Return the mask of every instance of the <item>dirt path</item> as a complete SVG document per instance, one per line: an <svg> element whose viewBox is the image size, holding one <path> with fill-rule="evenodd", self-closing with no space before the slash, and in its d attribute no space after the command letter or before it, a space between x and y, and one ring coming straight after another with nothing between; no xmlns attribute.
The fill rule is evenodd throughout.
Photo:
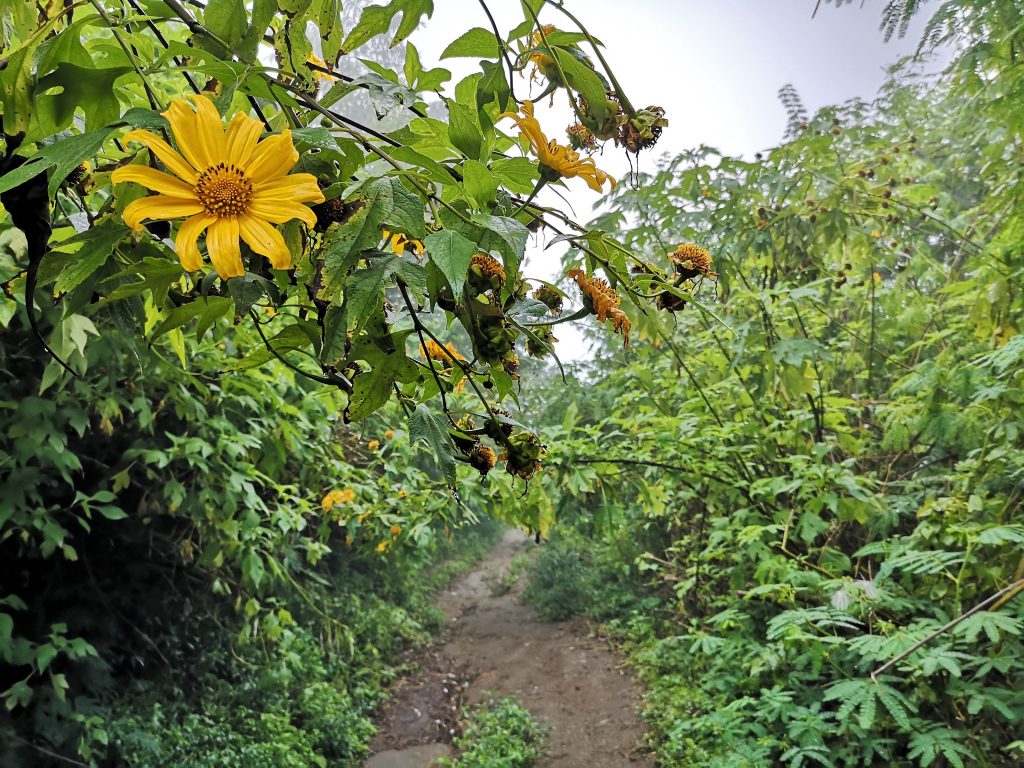
<svg viewBox="0 0 1024 768"><path fill-rule="evenodd" d="M548 623L521 601L522 577L509 590L507 578L516 556L534 546L522 532L509 531L476 569L459 578L439 596L448 627L439 643L418 657L418 671L395 686L391 699L378 720L380 730L371 747L374 753L364 768L429 768L437 756L449 754L448 744L458 728L458 708L486 701L487 693L514 695L536 718L549 726L548 755L538 764L545 768L650 768L654 764L641 752L643 728L634 711L638 698L638 687L621 667L621 661L599 640L590 636L583 622Z"/></svg>

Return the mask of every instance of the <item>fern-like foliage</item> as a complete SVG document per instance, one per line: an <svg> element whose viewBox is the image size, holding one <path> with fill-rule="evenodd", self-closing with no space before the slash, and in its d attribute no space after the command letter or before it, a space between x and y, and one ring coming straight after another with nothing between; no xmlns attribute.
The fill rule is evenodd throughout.
<svg viewBox="0 0 1024 768"><path fill-rule="evenodd" d="M798 136L809 119L807 110L793 84L787 83L778 90L778 97L786 111L787 117L786 138L792 138Z"/></svg>

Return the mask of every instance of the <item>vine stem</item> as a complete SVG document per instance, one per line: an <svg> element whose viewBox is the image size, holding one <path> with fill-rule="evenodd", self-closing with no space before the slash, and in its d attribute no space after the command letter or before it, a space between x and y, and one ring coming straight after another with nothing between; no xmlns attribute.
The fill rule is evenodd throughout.
<svg viewBox="0 0 1024 768"><path fill-rule="evenodd" d="M152 108L157 111L163 110L163 104L150 84L146 75L143 71L137 57L134 52L125 42L118 29L116 24L111 18L98 0L90 0L90 3L98 13L129 60L142 81L145 92Z"/></svg>
<svg viewBox="0 0 1024 768"><path fill-rule="evenodd" d="M559 2L554 2L550 0L544 0L546 4L552 5L577 25L592 47L606 72L620 102L630 117L636 117L636 112L614 74L612 69L602 54L598 45L581 22ZM530 7L527 2L526 7Z"/></svg>
<svg viewBox="0 0 1024 768"><path fill-rule="evenodd" d="M878 683L877 677L882 673L907 657L937 637L947 632L968 618L995 603L1002 597L1009 594L1014 595L1024 590L1024 578L1022 578L995 593L970 609L947 623L892 659L871 672L870 676L873 682Z"/></svg>
<svg viewBox="0 0 1024 768"><path fill-rule="evenodd" d="M568 85L568 82L557 55L551 55L562 81L565 86L572 108L576 114L582 116L583 114L574 95ZM524 2L523 7L528 11L534 22L544 45L553 54L556 52L551 47L547 40L547 36L537 14L531 6L529 2Z"/></svg>
<svg viewBox="0 0 1024 768"><path fill-rule="evenodd" d="M509 58L508 45L502 37L498 26L494 18L492 13L485 0L478 0L489 20L503 58L508 68L510 96L514 102L519 103L515 95L513 82L514 76L514 68L511 59Z"/></svg>
<svg viewBox="0 0 1024 768"><path fill-rule="evenodd" d="M249 312L250 316L253 321L258 334L269 352L279 361L287 367L297 373L316 382L328 385L335 386L341 384L349 388L352 388L352 382L342 374L338 373L334 373L335 379L316 375L303 370L286 359L272 346L264 333L260 322L254 310L250 309Z"/></svg>

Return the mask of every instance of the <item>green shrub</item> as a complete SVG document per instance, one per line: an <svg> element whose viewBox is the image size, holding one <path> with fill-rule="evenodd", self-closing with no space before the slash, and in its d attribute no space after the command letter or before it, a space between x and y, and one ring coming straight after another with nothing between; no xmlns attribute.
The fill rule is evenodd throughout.
<svg viewBox="0 0 1024 768"><path fill-rule="evenodd" d="M444 761L451 768L530 768L542 755L547 729L536 721L526 709L512 698L492 700L468 713L463 734L454 741L457 752L456 759Z"/></svg>

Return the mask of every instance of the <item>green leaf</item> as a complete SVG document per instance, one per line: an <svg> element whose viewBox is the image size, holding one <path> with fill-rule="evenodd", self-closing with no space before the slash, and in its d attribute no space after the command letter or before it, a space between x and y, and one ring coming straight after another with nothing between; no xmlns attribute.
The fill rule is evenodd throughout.
<svg viewBox="0 0 1024 768"><path fill-rule="evenodd" d="M276 0L254 0L252 6L252 21L246 28L238 47L241 54L248 59L254 58L265 32L278 9L278 4ZM340 30L341 24L336 25Z"/></svg>
<svg viewBox="0 0 1024 768"><path fill-rule="evenodd" d="M596 122L602 122L607 115L607 109L606 96L607 86L599 75L589 66L579 59L582 54L576 53L572 50L553 46L551 50L562 69L567 79L569 87L578 92L587 102L591 115Z"/></svg>
<svg viewBox="0 0 1024 768"><path fill-rule="evenodd" d="M476 89L476 104L478 110L495 100L497 107L497 112L505 112L509 107L509 102L511 98L511 90L504 67L499 62L481 61L482 76L477 82Z"/></svg>
<svg viewBox="0 0 1024 768"><path fill-rule="evenodd" d="M371 340L365 337L353 346L350 360L368 363L371 369L358 374L353 378L353 389L344 413L346 423L360 420L371 414L387 403L391 396L394 381L412 381L418 376L417 365L407 357L405 351L405 339L411 331L407 330L390 336L395 348L393 352L385 352Z"/></svg>
<svg viewBox="0 0 1024 768"><path fill-rule="evenodd" d="M269 344L278 354L284 356L287 352L307 349L311 343L309 331L302 322L287 324L276 333L268 337ZM265 344L254 348L244 357L240 360L225 366L223 370L236 371L251 369L268 363L274 356Z"/></svg>
<svg viewBox="0 0 1024 768"><path fill-rule="evenodd" d="M115 246L129 234L130 230L123 222L112 216L108 216L89 229L77 234L55 246L53 252L75 254L75 258L59 273L54 288L54 295L57 296L68 292L77 287L103 265L112 254Z"/></svg>
<svg viewBox="0 0 1024 768"><path fill-rule="evenodd" d="M244 38L249 27L244 0L208 0L203 17L206 28L219 39L231 44ZM209 36L197 36L201 45L204 40L209 41ZM230 53L228 52L212 51L216 53Z"/></svg>
<svg viewBox="0 0 1024 768"><path fill-rule="evenodd" d="M63 19L63 14L55 14L52 18L43 24L19 47L5 52L6 57L4 69L0 69L0 101L3 107L4 125L3 131L8 137L27 133L33 114L33 74L32 69L35 50L50 33L54 26ZM7 32L0 32L0 40L6 36ZM7 47L4 40L1 47Z"/></svg>
<svg viewBox="0 0 1024 768"><path fill-rule="evenodd" d="M36 99L35 104L39 114L40 123L52 131L61 130L71 125L76 108L81 107L85 114L86 128L94 128L114 122L120 114L119 101L113 90L116 80L125 75L135 71L129 66L107 67L84 67L61 61L55 70L39 80L35 90ZM60 89L56 94L46 93L54 89Z"/></svg>
<svg viewBox="0 0 1024 768"><path fill-rule="evenodd" d="M419 196L409 191L397 177L381 177L371 181L362 189L359 196L364 205L334 234L333 239L323 255L324 265L323 271L324 285L319 294L320 298L331 300L338 296L344 284L346 274L356 263L364 252L376 246L381 241L381 230L400 231L414 239L421 239L425 232L423 204Z"/></svg>
<svg viewBox="0 0 1024 768"><path fill-rule="evenodd" d="M373 314L375 309L382 303L385 290L394 275L398 275L418 294L422 294L426 289L426 275L423 268L395 254L390 254L371 260L369 268L358 270L350 275L346 284L346 308L351 322L356 323L352 328L353 333L358 333Z"/></svg>
<svg viewBox="0 0 1024 768"><path fill-rule="evenodd" d="M115 506L105 505L96 507L96 510L106 519L114 521L124 519L125 519L129 516L120 508Z"/></svg>
<svg viewBox="0 0 1024 768"><path fill-rule="evenodd" d="M415 29L423 15L430 16L433 11L433 0L393 0L385 6L372 5L364 8L357 23L348 34L341 47L343 53L349 53L373 38L387 32L395 15L401 13L402 19L389 47L393 48L406 39Z"/></svg>
<svg viewBox="0 0 1024 768"><path fill-rule="evenodd" d="M445 48L440 57L441 59L450 58L466 57L495 59L500 55L500 51L497 39L492 31L479 27L475 27L464 33Z"/></svg>
<svg viewBox="0 0 1024 768"><path fill-rule="evenodd" d="M198 298L171 310L164 319L153 330L151 338L155 339L174 328L179 328L194 319L197 320L197 341L201 338L216 320L232 311L234 307L234 302L230 297L212 296Z"/></svg>
<svg viewBox="0 0 1024 768"><path fill-rule="evenodd" d="M458 102L448 98L447 102L449 115L449 136L453 145L468 157L474 159L480 159L481 149L483 145L483 137L469 109Z"/></svg>
<svg viewBox="0 0 1024 768"><path fill-rule="evenodd" d="M315 126L311 127L307 127L292 129L291 134L296 143L321 150L337 152L341 151L340 147L337 141L327 128L322 126Z"/></svg>
<svg viewBox="0 0 1024 768"><path fill-rule="evenodd" d="M60 185L70 173L86 160L95 156L114 128L107 127L88 133L70 136L42 148L20 167L0 177L0 192L5 192L16 187L46 170L53 168L48 185L48 194L53 197Z"/></svg>
<svg viewBox="0 0 1024 768"><path fill-rule="evenodd" d="M419 404L409 418L409 432L411 444L424 446L432 454L448 483L452 486L456 481L455 447L452 438L444 424L425 405Z"/></svg>
<svg viewBox="0 0 1024 768"><path fill-rule="evenodd" d="M532 192L539 177L539 172L537 164L529 158L523 157L513 157L496 160L489 168L509 190L523 194L528 194Z"/></svg>
<svg viewBox="0 0 1024 768"><path fill-rule="evenodd" d="M458 233L451 230L443 230L425 237L424 243L431 262L435 264L448 281L456 298L461 297L471 259L478 249L475 243Z"/></svg>
<svg viewBox="0 0 1024 768"><path fill-rule="evenodd" d="M467 192L475 201L480 209L487 209L490 203L496 202L496 193L500 185L499 181L486 166L475 160L469 159L463 164L464 186Z"/></svg>
<svg viewBox="0 0 1024 768"><path fill-rule="evenodd" d="M254 550L249 550L242 559L241 564L242 573L247 580L252 584L254 588L258 589L265 575L265 569L263 561L258 552Z"/></svg>

